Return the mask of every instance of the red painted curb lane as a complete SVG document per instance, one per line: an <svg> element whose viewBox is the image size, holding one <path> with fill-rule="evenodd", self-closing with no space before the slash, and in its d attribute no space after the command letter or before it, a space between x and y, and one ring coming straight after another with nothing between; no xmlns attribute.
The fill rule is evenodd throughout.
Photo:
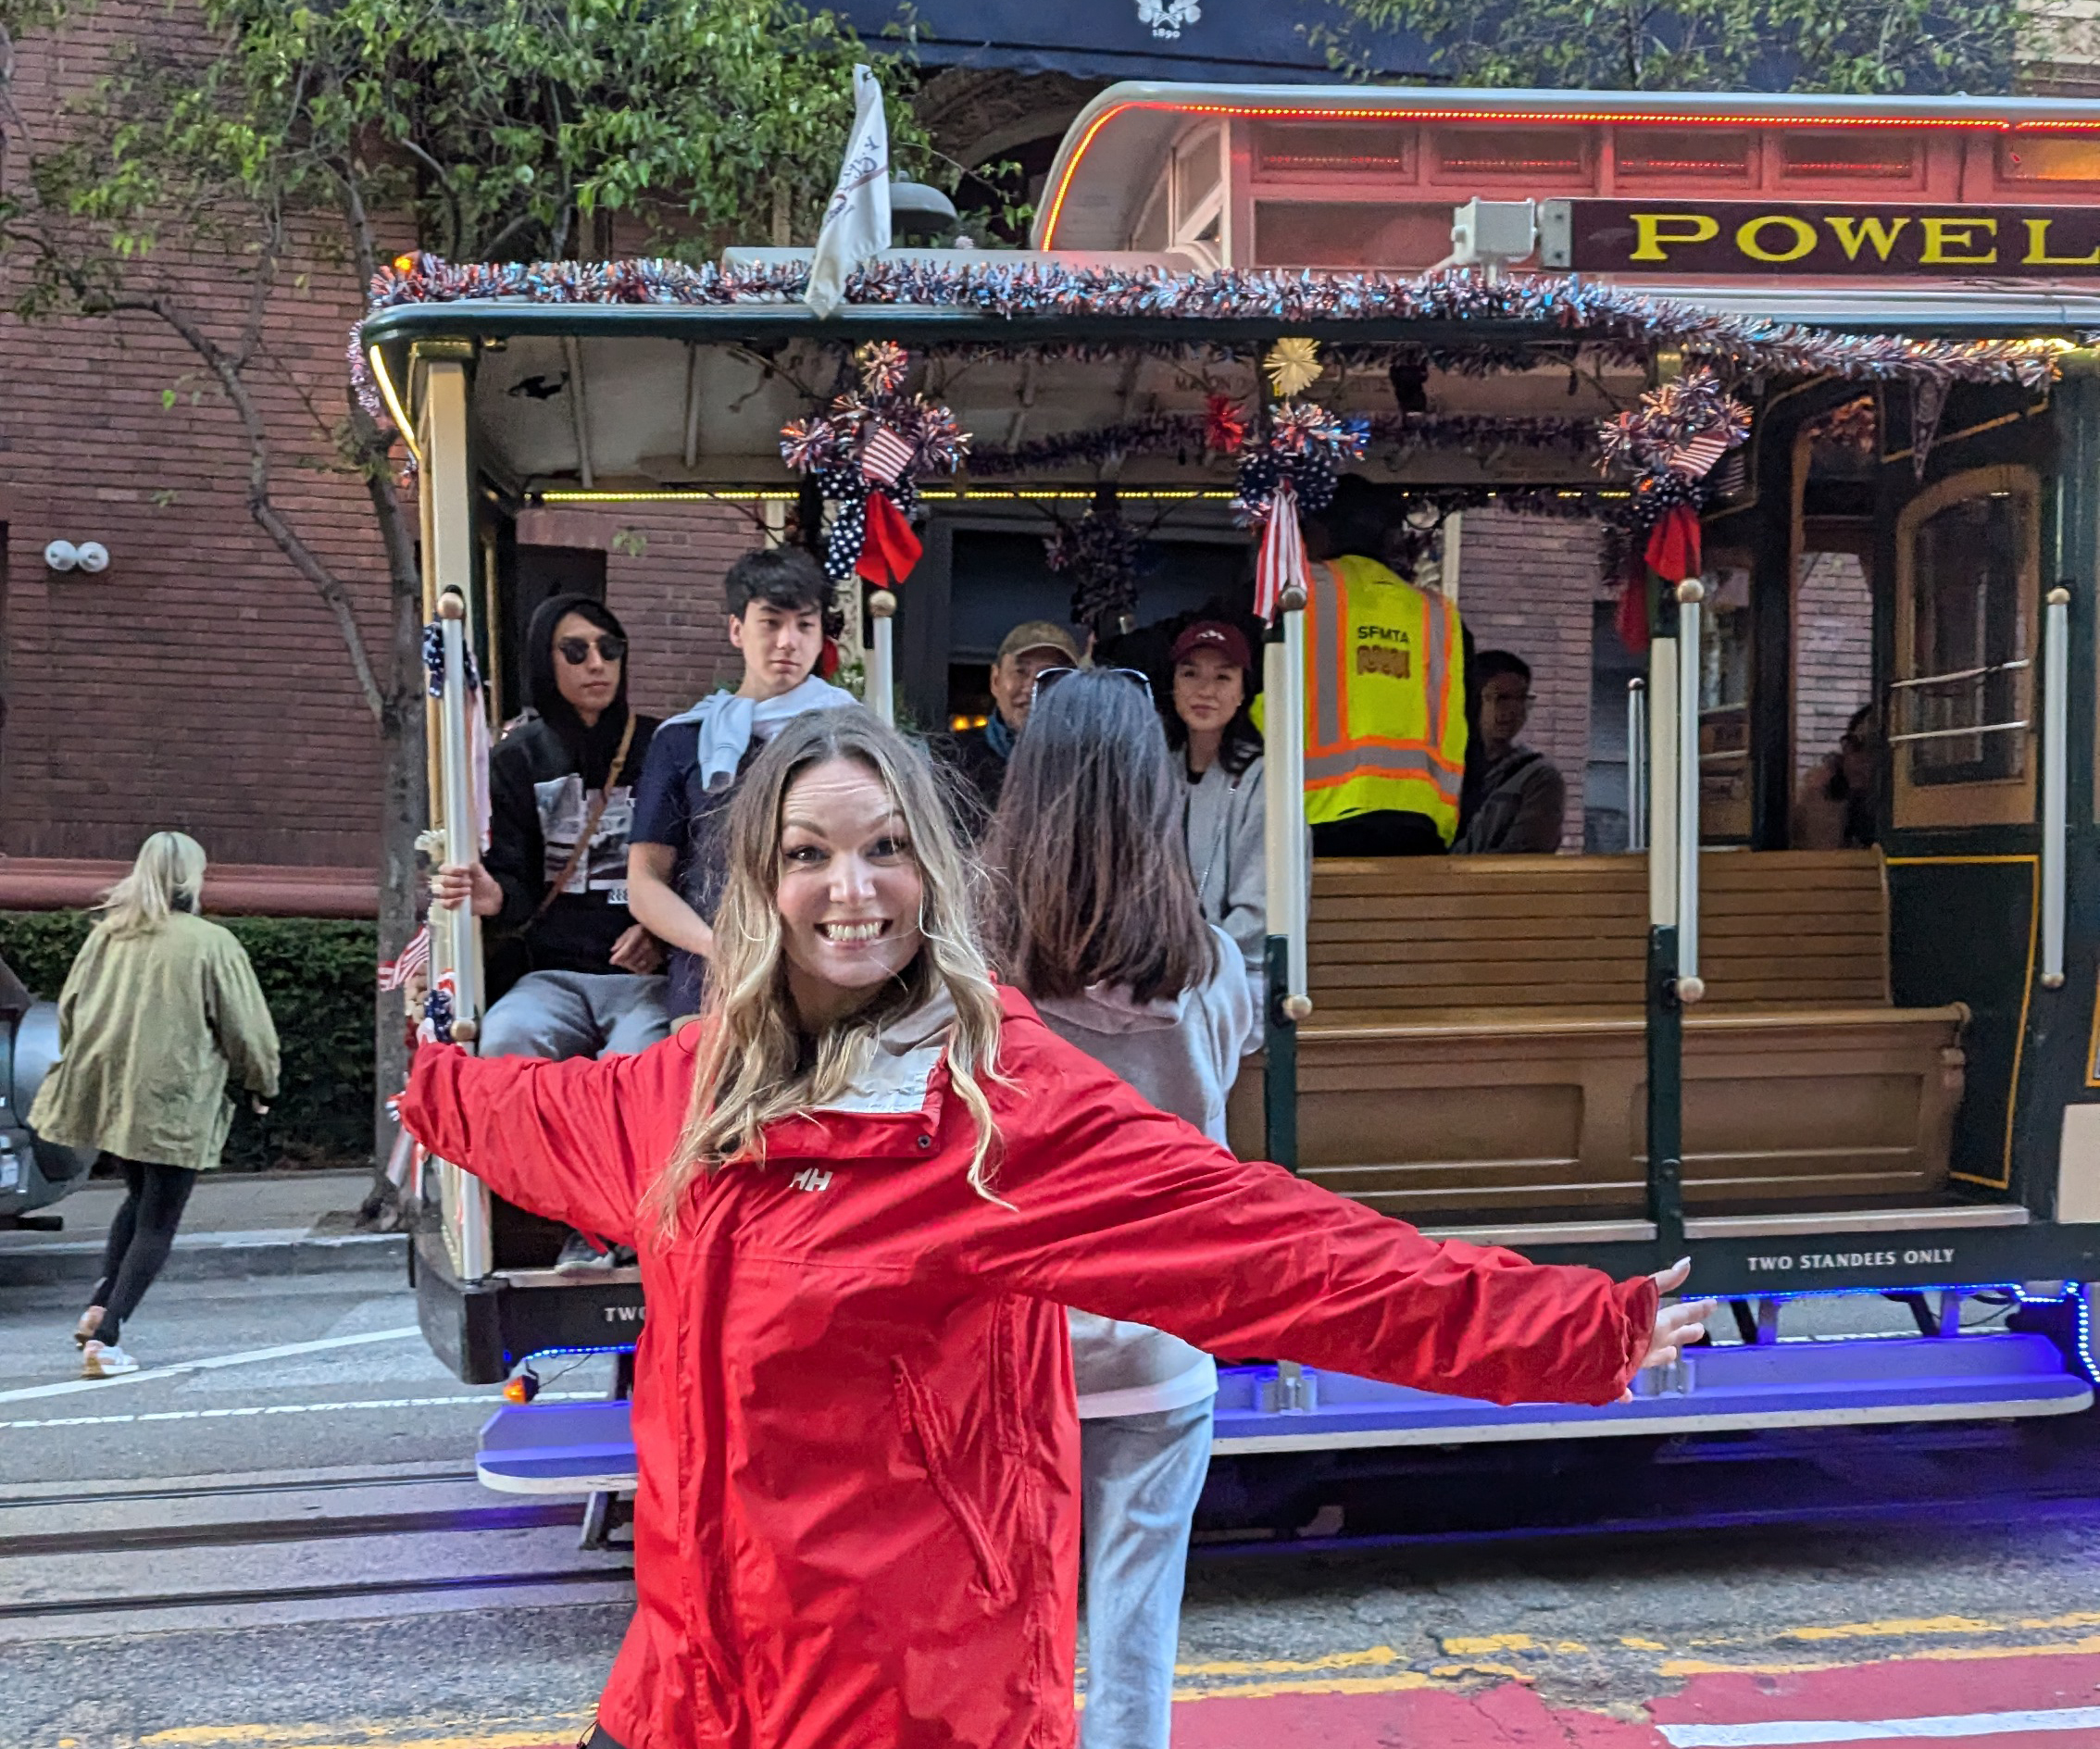
<svg viewBox="0 0 2100 1749"><path fill-rule="evenodd" d="M1529 1686L1507 1683L1474 1695L1425 1690L1349 1694L1290 1694L1244 1698L1227 1696L1176 1704L1172 1718L1172 1749L1667 1749L1666 1740L1652 1728L1579 1709L1549 1708Z"/></svg>
<svg viewBox="0 0 2100 1749"><path fill-rule="evenodd" d="M1692 1678L1678 1693L1649 1702L1652 1718L1659 1724L1733 1724L1789 1720L1870 1720L2080 1707L2100 1705L2100 1654L2058 1654L2020 1656L1899 1658L1813 1671L1702 1675ZM2100 1743L2100 1734L2081 1730L2048 1733L2059 1749ZM1968 1740L2000 1746L2008 1738Z"/></svg>

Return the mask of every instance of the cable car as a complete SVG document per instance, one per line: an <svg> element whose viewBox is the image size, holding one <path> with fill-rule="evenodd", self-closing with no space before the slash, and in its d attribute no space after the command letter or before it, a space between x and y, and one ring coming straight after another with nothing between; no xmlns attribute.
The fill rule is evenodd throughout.
<svg viewBox="0 0 2100 1749"><path fill-rule="evenodd" d="M550 506L744 506L771 525L820 526L821 493L782 462L781 431L821 415L869 344L904 349L912 385L974 437L957 474L919 483L926 557L894 593L846 587L846 642L873 706L927 724L966 718L988 617L1034 618L1044 584L1016 555L1050 524L1109 504L1167 556L1137 617L1160 618L1247 579L1256 538L1233 513L1251 444L1317 428L1404 513L1422 570L1469 612L1466 525L1547 529L1581 517L1647 556L1616 610L1606 578L1579 607L1628 631L1592 647L1593 725L1626 727L1591 773L1618 811L1576 854L1307 861L1301 824L1306 604L1285 590L1267 643L1269 923L1268 1047L1234 1093L1233 1144L1435 1232L1631 1275L1690 1255L1695 1288L1731 1306L1721 1338L1613 1409L1494 1408L1281 1365L1224 1370L1217 1449L1227 1455L2079 1413L2093 1403L2092 1281L2100 1278L2100 804L2094 583L2100 557L2100 106L2078 102L1119 85L1079 117L1051 172L1031 251L893 250L823 321L796 296L807 251L733 250L719 266L414 267L383 279L359 347L420 465L427 607L447 650L433 812L453 860L470 855L464 652L489 653L518 584L502 559L520 518ZM494 1381L553 1352L631 1346L644 1312L632 1271L578 1283L550 1272L550 1235L451 1166L431 1163L438 1218L416 1246L423 1328L462 1378ZM484 1435L483 1476L503 1488L607 1489L627 1475L622 1405L506 1409ZM1814 843L1799 806L1840 681L1872 730L1836 841ZM1852 1293L1908 1307L1912 1333L1803 1341L1803 1303ZM436 932L461 1038L481 1011L477 925L462 915ZM1677 508L1700 555L1675 575L1642 544ZM1746 424L1697 452L1724 398ZM1963 1306L2005 1313L1965 1332Z"/></svg>

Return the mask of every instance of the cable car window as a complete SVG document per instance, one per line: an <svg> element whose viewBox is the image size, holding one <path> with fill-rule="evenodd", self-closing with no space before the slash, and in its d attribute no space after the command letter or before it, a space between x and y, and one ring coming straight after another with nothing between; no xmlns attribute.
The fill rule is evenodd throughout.
<svg viewBox="0 0 2100 1749"><path fill-rule="evenodd" d="M1887 713L1895 764L1897 826L2020 822L2031 817L2034 616L2038 560L2037 497L2033 476L2022 468L1982 469L1945 481L1912 503L1898 524L1899 594L1896 661Z"/></svg>

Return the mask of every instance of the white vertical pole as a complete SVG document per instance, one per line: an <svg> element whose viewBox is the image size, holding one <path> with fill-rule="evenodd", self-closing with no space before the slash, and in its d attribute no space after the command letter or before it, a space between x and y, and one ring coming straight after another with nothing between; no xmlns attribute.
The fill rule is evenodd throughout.
<svg viewBox="0 0 2100 1749"><path fill-rule="evenodd" d="M1645 681L1636 676L1628 681L1626 727L1627 737L1628 849L1632 852L1645 851L1647 827L1645 804L1648 766L1646 746Z"/></svg>
<svg viewBox="0 0 2100 1749"><path fill-rule="evenodd" d="M1702 999L1706 989L1699 972L1699 863L1701 815L1700 743L1703 583L1693 578L1678 585L1679 618L1678 800L1676 824L1679 846L1677 859L1677 995L1681 1004L1690 1005Z"/></svg>
<svg viewBox="0 0 2100 1749"><path fill-rule="evenodd" d="M435 803L447 862L468 864L479 857L478 825L472 788L464 677L474 568L473 509L469 456L469 388L465 361L457 356L431 356L423 374L420 408L425 608L440 624L446 669L436 713L438 738ZM468 906L444 915L432 931L432 972L448 964L454 983L455 1039L470 1045L478 1035L481 992L480 925ZM452 1255L463 1281L481 1280L494 1269L490 1205L485 1185L450 1162L440 1165Z"/></svg>
<svg viewBox="0 0 2100 1749"><path fill-rule="evenodd" d="M869 609L872 621L872 646L869 652L866 669L865 702L883 723L894 726L894 617L897 606L897 597L888 589L877 589L869 597Z"/></svg>
<svg viewBox="0 0 2100 1749"><path fill-rule="evenodd" d="M1265 645L1265 691L1269 701L1265 712L1265 816L1269 933L1284 936L1288 944L1285 1014L1295 1022L1311 1015L1306 939L1309 885L1306 829L1304 811L1305 707L1305 637L1303 603L1285 601L1282 615L1282 639Z"/></svg>
<svg viewBox="0 0 2100 1749"><path fill-rule="evenodd" d="M1681 650L1675 638L1657 638L1651 643L1646 692L1649 729L1644 742L1647 757L1649 920L1652 927L1672 926L1677 922L1679 833L1677 828L1680 794L1677 772L1681 744L1677 723L1680 704L1679 671Z"/></svg>
<svg viewBox="0 0 2100 1749"><path fill-rule="evenodd" d="M2043 718L2043 808L2041 860L2042 903L2041 981L2044 988L2058 989L2064 985L2067 863L2069 591L2059 586L2049 591L2045 604Z"/></svg>

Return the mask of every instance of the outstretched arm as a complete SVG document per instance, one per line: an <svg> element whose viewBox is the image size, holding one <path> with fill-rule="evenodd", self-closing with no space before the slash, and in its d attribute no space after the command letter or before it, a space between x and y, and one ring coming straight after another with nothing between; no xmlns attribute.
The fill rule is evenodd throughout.
<svg viewBox="0 0 2100 1749"><path fill-rule="evenodd" d="M654 1142L674 1136L691 1071L691 1054L675 1038L639 1055L552 1061L519 1056L477 1058L456 1046L427 1044L419 1049L399 1112L404 1126L432 1153L472 1172L507 1201L616 1243L633 1243L639 1192L655 1165Z"/></svg>
<svg viewBox="0 0 2100 1749"><path fill-rule="evenodd" d="M1001 1112L1010 1148L994 1185L1013 1212L989 1208L972 1222L965 1266L1000 1285L1168 1330L1212 1352L1272 1355L1439 1392L1494 1400L1608 1403L1619 1398L1650 1354L1685 1338L1678 1323L1657 1343L1657 1282L1648 1276L1619 1283L1593 1269L1532 1265L1511 1250L1428 1240L1409 1226L1330 1193L1271 1165L1243 1163L1180 1120L1159 1114L1093 1062L1026 1020L1005 1028L1033 1096Z"/></svg>

